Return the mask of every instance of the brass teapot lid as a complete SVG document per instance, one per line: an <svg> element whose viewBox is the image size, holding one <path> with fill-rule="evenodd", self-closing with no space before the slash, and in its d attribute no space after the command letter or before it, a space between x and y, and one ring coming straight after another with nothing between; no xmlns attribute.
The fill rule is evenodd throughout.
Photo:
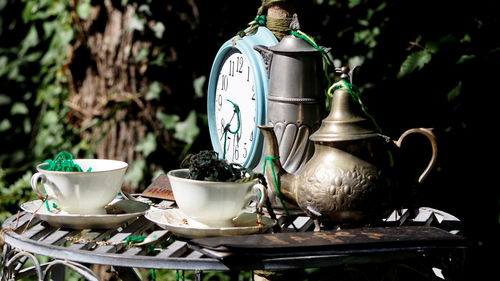
<svg viewBox="0 0 500 281"><path fill-rule="evenodd" d="M356 140L374 137L380 135L375 131L370 128L370 122L365 118L356 113L357 104L353 104L354 101L346 88L339 88L333 94L331 110L329 115L323 120L319 129L309 137L310 140L316 142L326 142L345 141Z"/></svg>

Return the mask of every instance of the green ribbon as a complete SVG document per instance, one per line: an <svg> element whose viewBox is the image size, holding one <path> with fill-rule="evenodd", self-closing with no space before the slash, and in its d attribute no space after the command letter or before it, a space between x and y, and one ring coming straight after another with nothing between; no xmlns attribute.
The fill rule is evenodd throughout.
<svg viewBox="0 0 500 281"><path fill-rule="evenodd" d="M260 15L256 16L254 20L251 24L256 24L260 26L264 26L266 24L267 20L266 15Z"/></svg>
<svg viewBox="0 0 500 281"><path fill-rule="evenodd" d="M64 151L58 153L54 160L45 160L44 163L48 163L48 167L45 169L51 171L76 172L83 172L82 168L77 164L73 162L73 155L68 152ZM90 172L92 168L87 168L89 169L85 172Z"/></svg>
<svg viewBox="0 0 500 281"><path fill-rule="evenodd" d="M147 235L135 236L130 235L126 237L125 242L128 245L133 242L134 243L139 243L144 241L147 237ZM150 280L155 281L156 279L156 274L155 269L150 269ZM150 244L146 246L146 247L149 252L154 253L154 244Z"/></svg>
<svg viewBox="0 0 500 281"><path fill-rule="evenodd" d="M47 197L45 197L45 202L44 200L45 206L48 212L51 212L51 210ZM52 207L53 209L57 209L58 207L59 206L55 203L52 203Z"/></svg>
<svg viewBox="0 0 500 281"><path fill-rule="evenodd" d="M280 180L276 173L273 160L279 160L279 157L266 156L265 159L263 167L263 174L265 174L266 170L266 166L267 162L269 162L273 178L274 185L276 193L280 202L282 205L284 210L287 217L290 217L289 211L283 199L283 196L280 189ZM296 231L298 231L297 227L292 222L291 224Z"/></svg>
<svg viewBox="0 0 500 281"><path fill-rule="evenodd" d="M344 79L340 79L339 81L335 83L329 88L327 92L328 96L332 98L334 93L337 89L343 88L347 90L353 100L357 102L360 106L363 112L372 122L380 134L382 131L372 115L368 113L367 107L364 104L360 96L360 92L358 88L354 85L353 84L348 82Z"/></svg>
<svg viewBox="0 0 500 281"><path fill-rule="evenodd" d="M333 66L334 64L331 58L325 50L317 44L313 38L304 32L300 30L291 30L290 33L296 37L304 40L305 41L317 50L320 51L328 63L329 65Z"/></svg>
<svg viewBox="0 0 500 281"><path fill-rule="evenodd" d="M130 235L126 237L125 242L127 245L133 242L134 243L139 243L144 241L147 236L146 235L136 236Z"/></svg>
<svg viewBox="0 0 500 281"><path fill-rule="evenodd" d="M294 36L303 40L313 47L321 53L323 57L323 59L326 63L324 65L324 72L325 77L329 84L330 82L331 84L331 79L328 73L328 66L335 68L334 64L332 54L326 52L323 48L318 45L313 38L304 32L300 30L291 30L290 33Z"/></svg>
<svg viewBox="0 0 500 281"><path fill-rule="evenodd" d="M180 277L179 270L176 270L176 281L179 281L180 279ZM185 280L184 271L183 269L182 271L182 281L183 281Z"/></svg>

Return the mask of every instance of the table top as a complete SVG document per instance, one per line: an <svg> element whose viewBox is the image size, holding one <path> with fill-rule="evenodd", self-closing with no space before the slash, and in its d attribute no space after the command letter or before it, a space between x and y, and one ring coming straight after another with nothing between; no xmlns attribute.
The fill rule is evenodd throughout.
<svg viewBox="0 0 500 281"><path fill-rule="evenodd" d="M93 264L103 264L124 267L189 270L274 270L331 266L349 263L367 263L371 261L386 261L418 256L427 251L461 247L460 244L425 243L415 244L385 244L393 246L375 247L366 246L335 248L312 248L302 247L285 255L257 255L252 259L227 259L219 258L202 249L195 250L190 240L177 237L167 230L162 229L143 216L131 220L116 228L110 229L94 229L76 230L51 226L29 213L21 212L9 218L2 224L4 240L11 246L34 254L38 254L58 259ZM461 222L455 217L442 211L425 207L395 211L380 223L379 227L395 227L406 226L423 227L434 226L453 234L460 234ZM294 215L291 220L283 216L278 216L278 222L285 233L301 232L312 233L313 223L307 216ZM154 244L146 245L130 243L126 237L146 235L150 238L155 237ZM290 220L295 224L296 230L289 224ZM165 201L166 205L174 203Z"/></svg>

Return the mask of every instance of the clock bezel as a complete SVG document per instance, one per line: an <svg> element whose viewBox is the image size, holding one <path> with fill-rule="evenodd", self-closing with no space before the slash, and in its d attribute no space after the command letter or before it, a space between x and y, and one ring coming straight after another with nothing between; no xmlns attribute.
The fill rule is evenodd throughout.
<svg viewBox="0 0 500 281"><path fill-rule="evenodd" d="M253 79L255 88L255 102L256 106L255 119L255 125L264 125L266 121L267 95L269 85L268 76L265 64L260 55L252 47L258 45L272 46L278 44L277 40L274 36L271 31L264 27L259 27L257 31L254 35L246 36L236 41L236 43L233 48L233 38L225 42L220 48L216 55L211 69L208 88L207 102L208 110L208 123L210 136L213 149L222 157L223 149L218 137L216 120L215 119L215 108L216 90L219 73L225 60L231 52L237 49L251 66ZM247 160L241 165L247 168L252 169L257 166L261 158L263 142L263 137L257 127L255 126L254 131L254 140L249 148Z"/></svg>

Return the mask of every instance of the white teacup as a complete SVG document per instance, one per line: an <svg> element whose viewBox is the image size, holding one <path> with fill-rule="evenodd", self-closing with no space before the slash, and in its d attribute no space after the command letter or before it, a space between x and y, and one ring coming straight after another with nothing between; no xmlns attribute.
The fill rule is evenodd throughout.
<svg viewBox="0 0 500 281"><path fill-rule="evenodd" d="M247 182L217 182L188 179L189 169L172 170L167 173L177 205L182 212L191 218L210 227L232 227L232 219L241 214L248 205L251 199L260 192L261 195L257 205L259 207L263 206L267 197L267 194L264 186L258 183L257 179Z"/></svg>
<svg viewBox="0 0 500 281"><path fill-rule="evenodd" d="M31 185L37 194L43 196L48 195L49 199L57 204L60 209L68 213L77 214L106 214L105 206L111 202L120 191L122 184L124 175L128 166L126 162L104 159L73 159L74 163L79 165L83 171L87 171L91 167L91 172L71 172L50 171L45 169L49 164L45 163L39 164L36 168L38 172L33 175L31 179ZM40 181L42 185L37 184Z"/></svg>

